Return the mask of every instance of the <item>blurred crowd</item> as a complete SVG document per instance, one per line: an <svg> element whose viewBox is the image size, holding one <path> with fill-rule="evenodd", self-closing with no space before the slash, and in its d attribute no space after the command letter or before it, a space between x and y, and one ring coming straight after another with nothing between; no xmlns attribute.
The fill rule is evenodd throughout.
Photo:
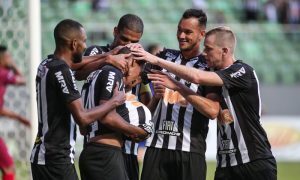
<svg viewBox="0 0 300 180"><path fill-rule="evenodd" d="M259 20L259 19L262 14L262 17L270 22L276 23L289 24L299 24L300 22L300 1L298 0L268 0L265 2L260 1L262 0L245 0L244 2L245 18L246 21L254 21Z"/></svg>
<svg viewBox="0 0 300 180"><path fill-rule="evenodd" d="M244 0L241 4L242 15L241 19L245 22L249 22L265 20L272 23L293 24L300 24L300 0ZM88 1L91 3L91 7L94 12L103 11L109 10L112 5L111 1L107 0L69 0L70 2L83 1ZM193 3L194 8L203 9L207 9L209 4L207 0L192 0L192 5ZM218 21L222 22L225 20L223 16L223 12L217 12ZM120 0L120 3L126 3L126 0ZM143 2L146 0L141 0L139 1ZM48 0L43 0L46 1Z"/></svg>

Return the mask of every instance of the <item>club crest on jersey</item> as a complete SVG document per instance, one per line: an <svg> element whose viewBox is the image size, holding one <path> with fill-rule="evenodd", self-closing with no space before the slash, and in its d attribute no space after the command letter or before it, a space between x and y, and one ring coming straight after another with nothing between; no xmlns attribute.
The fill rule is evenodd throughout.
<svg viewBox="0 0 300 180"><path fill-rule="evenodd" d="M221 142L223 150L224 149L229 149L230 147L230 140L222 140Z"/></svg>
<svg viewBox="0 0 300 180"><path fill-rule="evenodd" d="M162 129L161 130L157 130L156 133L159 134L174 136L180 136L180 133L174 128L175 122L176 121L168 120L163 120L162 127Z"/></svg>
<svg viewBox="0 0 300 180"><path fill-rule="evenodd" d="M231 78L237 78L243 76L246 72L243 66L241 69L240 69L236 72L230 74Z"/></svg>
<svg viewBox="0 0 300 180"><path fill-rule="evenodd" d="M166 52L166 55L165 55L167 59L176 59L177 57L177 56L170 52Z"/></svg>
<svg viewBox="0 0 300 180"><path fill-rule="evenodd" d="M106 89L107 90L111 93L113 88L115 77L115 72L113 72L109 71L108 80L107 84Z"/></svg>
<svg viewBox="0 0 300 180"><path fill-rule="evenodd" d="M69 94L69 91L66 85L66 83L63 76L62 77L62 73L63 72L59 71L55 73L55 75L57 79L61 86L63 93L68 94Z"/></svg>
<svg viewBox="0 0 300 180"><path fill-rule="evenodd" d="M230 149L230 140L226 139L222 140L221 141L222 150L220 150L219 149L218 154L229 154L236 153L237 150L235 149Z"/></svg>

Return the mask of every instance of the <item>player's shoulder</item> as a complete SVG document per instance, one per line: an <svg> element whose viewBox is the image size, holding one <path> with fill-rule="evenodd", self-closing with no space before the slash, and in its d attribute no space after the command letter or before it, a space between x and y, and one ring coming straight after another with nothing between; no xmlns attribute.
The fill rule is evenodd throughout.
<svg viewBox="0 0 300 180"><path fill-rule="evenodd" d="M53 55L48 55L47 58L46 58L41 62L40 66L44 66L48 68L50 70L68 70L70 69L68 65L67 66L66 62L61 59L58 58Z"/></svg>
<svg viewBox="0 0 300 180"><path fill-rule="evenodd" d="M250 65L246 63L241 60L238 60L236 61L229 67L234 70L239 70L244 71L242 70L249 71L253 71L254 69L254 68L250 66Z"/></svg>
<svg viewBox="0 0 300 180"><path fill-rule="evenodd" d="M110 50L108 46L104 46L92 45L93 46L89 46L85 51L84 56L93 56L98 54L102 54L109 51Z"/></svg>
<svg viewBox="0 0 300 180"><path fill-rule="evenodd" d="M178 50L166 48L163 49L163 50L158 53L158 56L164 59L175 59L180 55L180 51Z"/></svg>
<svg viewBox="0 0 300 180"><path fill-rule="evenodd" d="M199 54L199 55L188 60L194 64L193 67L199 69L199 68L205 70L209 71L209 69L207 65L206 61L203 55L204 54Z"/></svg>
<svg viewBox="0 0 300 180"><path fill-rule="evenodd" d="M109 73L107 74L115 74L119 76L123 76L123 73L117 68L111 65L106 65L101 68L101 73L105 74Z"/></svg>

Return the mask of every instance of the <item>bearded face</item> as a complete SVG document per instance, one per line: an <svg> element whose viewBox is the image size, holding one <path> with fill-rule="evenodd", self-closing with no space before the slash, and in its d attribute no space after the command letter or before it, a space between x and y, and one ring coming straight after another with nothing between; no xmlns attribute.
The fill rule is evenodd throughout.
<svg viewBox="0 0 300 180"><path fill-rule="evenodd" d="M77 52L73 54L72 58L72 62L75 63L80 63L82 61L82 57L83 53L79 52Z"/></svg>

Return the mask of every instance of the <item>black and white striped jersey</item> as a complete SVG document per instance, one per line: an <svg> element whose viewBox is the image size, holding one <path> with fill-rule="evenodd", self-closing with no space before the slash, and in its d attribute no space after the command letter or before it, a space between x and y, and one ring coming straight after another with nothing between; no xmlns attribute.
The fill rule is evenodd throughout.
<svg viewBox="0 0 300 180"><path fill-rule="evenodd" d="M137 100L138 98L130 92L126 93L126 99L125 103L129 113L129 123L133 125L138 126L149 129L150 130L153 132L153 128L152 117L150 110L143 104ZM125 140L123 151L124 152L127 154L132 154L137 155L138 151L138 143L128 140Z"/></svg>
<svg viewBox="0 0 300 180"><path fill-rule="evenodd" d="M93 72L89 75L83 86L82 91L82 96L84 108L89 109L99 105L101 100L108 100L112 97L114 89L117 81L119 84L119 90L124 91L123 75L120 70L110 65L106 65L100 69ZM100 135L111 133L116 133L115 131L105 126L99 121L96 121L87 126L87 133L85 136L85 141L88 142L90 138ZM124 120L129 121L129 115L124 103L116 108L117 113L121 116Z"/></svg>
<svg viewBox="0 0 300 180"><path fill-rule="evenodd" d="M217 146L218 144L217 155L218 167L225 167L239 165L258 159L264 159L273 157L269 141L265 132L260 123L261 109L261 102L259 86L259 81L253 68L241 61L236 61L234 64L225 69L217 71L216 72L224 82L222 89L222 103L221 101L222 111L227 110L229 114L225 117L225 121L218 121Z"/></svg>
<svg viewBox="0 0 300 180"><path fill-rule="evenodd" d="M206 144L205 140L207 136L208 130L209 119L203 115L198 111L189 103L176 91L166 89L163 99L160 100L153 116L154 128L154 132L150 138L146 141L146 146L150 147L161 148L172 150L178 150L182 151L199 153L205 155L206 148ZM176 50L164 49L158 56L166 60L189 67L193 67L204 70L207 66L202 54L193 58L185 60L179 51ZM180 78L169 72L170 75L200 95L205 97L208 92L206 86L200 86L197 84L192 83Z"/></svg>
<svg viewBox="0 0 300 180"><path fill-rule="evenodd" d="M93 56L99 54L103 54L110 51L111 50L109 45L103 46L91 45L93 46L88 47L85 51L84 56Z"/></svg>
<svg viewBox="0 0 300 180"><path fill-rule="evenodd" d="M104 46L100 46L95 45L88 47L85 52L85 56L92 56L98 54L102 54L110 51L110 49L109 45ZM138 143L128 140L125 140L125 143L123 149L124 153L129 154L133 154L137 155ZM137 111L133 106L130 106L130 102L129 104L126 100L126 107L129 113L129 116L126 116L125 120L128 120L129 123L134 122L139 119L136 118L139 118L141 122L142 120L143 122L143 117L136 117L136 115L142 115L140 114L131 115L132 113L136 113ZM145 106L141 106L138 111L140 111L139 113L142 113L140 112L145 111L146 119L145 119L147 123L145 124L147 124L150 119L147 118L149 118L148 111L149 111L147 107ZM136 125L136 124L137 123L133 124Z"/></svg>
<svg viewBox="0 0 300 180"><path fill-rule="evenodd" d="M47 164L64 164L73 163L75 151L74 147L76 139L76 125L70 112L67 106L69 103L81 97L76 85L74 76L68 65L62 60L56 58L52 55L49 55L47 59L43 60L39 65L36 80L37 105L38 111L38 132L31 155L30 160L32 163L44 165Z"/></svg>

